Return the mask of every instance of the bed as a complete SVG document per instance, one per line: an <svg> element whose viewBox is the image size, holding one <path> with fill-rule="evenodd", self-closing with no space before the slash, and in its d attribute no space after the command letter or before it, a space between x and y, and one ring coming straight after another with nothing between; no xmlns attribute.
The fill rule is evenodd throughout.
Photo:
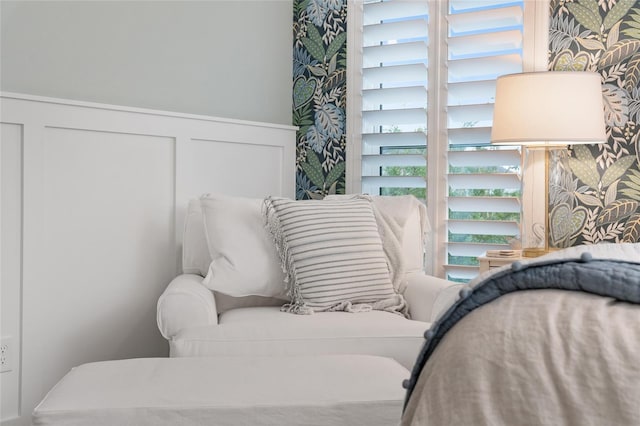
<svg viewBox="0 0 640 426"><path fill-rule="evenodd" d="M408 381L402 425L640 425L640 243L573 247L535 259L516 263L481 275L461 292L461 297L434 325L425 335L426 340Z"/></svg>

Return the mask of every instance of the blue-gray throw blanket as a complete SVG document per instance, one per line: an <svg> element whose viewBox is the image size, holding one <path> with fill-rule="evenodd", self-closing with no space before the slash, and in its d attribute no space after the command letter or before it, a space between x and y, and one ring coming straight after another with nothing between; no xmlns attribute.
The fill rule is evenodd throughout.
<svg viewBox="0 0 640 426"><path fill-rule="evenodd" d="M636 259L596 259L587 251L570 258L541 258L541 260L530 262L515 262L511 266L490 274L476 284L462 289L459 300L446 311L443 315L425 334L425 343L412 370L411 377L402 384L407 390L405 401L405 409L425 364L447 332L464 317L477 308L506 294L522 290L553 289L579 291L612 298L625 302L640 304L640 256Z"/></svg>

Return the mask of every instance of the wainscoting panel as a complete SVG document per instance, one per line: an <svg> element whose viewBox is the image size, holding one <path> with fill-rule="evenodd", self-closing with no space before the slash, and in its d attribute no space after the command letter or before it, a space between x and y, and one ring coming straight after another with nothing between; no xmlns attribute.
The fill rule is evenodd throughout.
<svg viewBox="0 0 640 426"><path fill-rule="evenodd" d="M0 334L10 346L8 357L11 369L0 374L1 401L0 412L5 417L17 417L19 410L20 363L21 326L20 322L21 312L21 265L22 209L22 125L1 123L0 128L0 234L2 235L0 251L0 270L2 283L0 301Z"/></svg>
<svg viewBox="0 0 640 426"><path fill-rule="evenodd" d="M207 191L253 197L272 194L293 197L295 185L295 131L293 127L85 103L4 93L2 97L2 219L5 224L5 198L24 199L24 208L14 215L23 225L22 239L3 230L2 287L4 324L5 293L17 300L17 307L8 311L23 349L17 355L22 365L13 387L5 388L3 375L3 421L15 418L10 424L27 424L31 411L53 385L72 367L83 363L122 358L167 356L169 348L156 328L155 315L157 299L171 279L179 273L181 240L186 201ZM23 183L18 182L15 169L11 178L11 190L5 188L5 133L15 158L16 136L24 139L23 155L17 158L23 174ZM22 261L17 263L17 279L5 279L5 244L17 245ZM17 409L4 411L5 400Z"/></svg>
<svg viewBox="0 0 640 426"><path fill-rule="evenodd" d="M170 138L54 128L46 128L44 132L44 160L43 169L41 258L38 264L38 275L32 275L24 290L24 359L25 385L49 387L59 379L59 373L87 360L101 360L162 355L166 351L163 339L154 331L155 314L151 300L159 295L176 272L175 262L165 262L175 257L174 228L174 140ZM42 351L47 353L47 363L42 363Z"/></svg>
<svg viewBox="0 0 640 426"><path fill-rule="evenodd" d="M277 192L281 193L280 184L284 168L283 146L255 145L230 142L192 139L185 144L183 160L191 166L185 172L185 178L190 186L195 190L194 195L210 192L226 194L244 194L251 197L262 197L279 188ZM237 165L230 169L230 164ZM207 176L203 181L202 176ZM204 187L198 187L199 183Z"/></svg>

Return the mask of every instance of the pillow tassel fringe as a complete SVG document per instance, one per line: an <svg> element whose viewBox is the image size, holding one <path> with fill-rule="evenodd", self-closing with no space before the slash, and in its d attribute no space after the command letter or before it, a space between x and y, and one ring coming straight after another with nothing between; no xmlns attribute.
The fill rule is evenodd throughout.
<svg viewBox="0 0 640 426"><path fill-rule="evenodd" d="M266 221L265 225L272 236L276 246L281 248L278 252L280 259L281 268L285 275L285 287L288 295L291 299L292 303L287 303L281 307L281 311L284 312L305 315L313 314L314 310L306 305L298 287L292 284L295 280L295 269L293 264L294 260L289 254L289 246L283 234L281 225L277 215L274 210L271 197L264 199L263 210L263 215Z"/></svg>
<svg viewBox="0 0 640 426"><path fill-rule="evenodd" d="M280 309L281 312L291 313L301 315L310 315L314 313L313 309L310 308L303 303L302 304L294 303L290 303L288 304L284 304Z"/></svg>

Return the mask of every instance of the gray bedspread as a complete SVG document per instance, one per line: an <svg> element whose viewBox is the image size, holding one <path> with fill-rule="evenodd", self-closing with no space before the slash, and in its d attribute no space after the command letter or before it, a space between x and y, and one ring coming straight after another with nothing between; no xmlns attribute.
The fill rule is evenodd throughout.
<svg viewBox="0 0 640 426"><path fill-rule="evenodd" d="M616 244L574 248L526 262L520 262L480 277L461 293L461 297L434 325L426 334L426 341L408 382L402 425L490 424L531 425L558 424L635 425L640 423L640 244Z"/></svg>

